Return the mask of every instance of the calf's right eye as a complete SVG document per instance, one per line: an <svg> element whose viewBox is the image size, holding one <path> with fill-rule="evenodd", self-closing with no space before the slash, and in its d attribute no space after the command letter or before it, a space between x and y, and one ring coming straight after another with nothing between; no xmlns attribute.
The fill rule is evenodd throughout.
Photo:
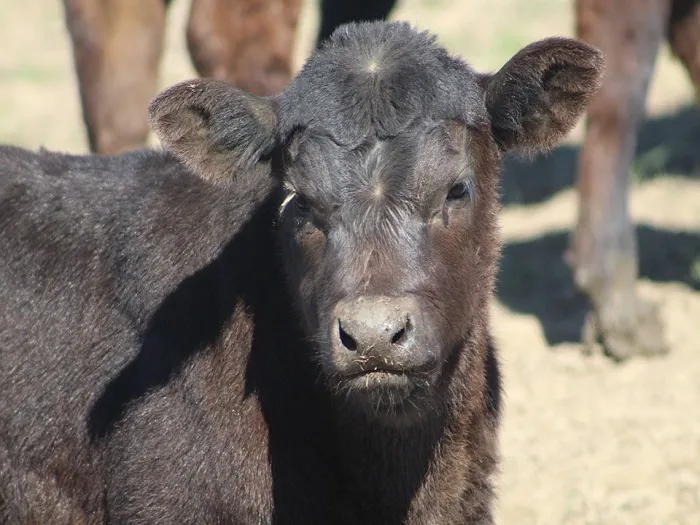
<svg viewBox="0 0 700 525"><path fill-rule="evenodd" d="M296 194L294 198L294 205L296 209L299 213L305 214L309 214L311 212L309 203L302 195Z"/></svg>

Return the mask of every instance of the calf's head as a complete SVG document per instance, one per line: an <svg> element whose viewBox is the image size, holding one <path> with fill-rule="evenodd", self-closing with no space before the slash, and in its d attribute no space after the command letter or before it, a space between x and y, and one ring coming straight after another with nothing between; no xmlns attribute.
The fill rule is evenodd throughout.
<svg viewBox="0 0 700 525"><path fill-rule="evenodd" d="M601 53L582 43L561 37L544 40L525 47L495 74L478 74L458 58L449 56L428 34L415 31L404 22L351 24L340 28L323 48L314 54L288 88L277 97L258 98L212 80L189 81L165 91L151 105L151 121L162 142L200 175L224 187L246 177L269 177L280 187L277 223L288 285L305 332L312 344L328 386L355 406L368 408L376 417L399 418L420 413L423 407L439 404L459 363L483 363L489 300L494 281L499 250L497 189L500 157L507 150L534 152L551 147L572 128L599 84L602 71ZM273 154L282 159L277 169L267 160Z"/></svg>

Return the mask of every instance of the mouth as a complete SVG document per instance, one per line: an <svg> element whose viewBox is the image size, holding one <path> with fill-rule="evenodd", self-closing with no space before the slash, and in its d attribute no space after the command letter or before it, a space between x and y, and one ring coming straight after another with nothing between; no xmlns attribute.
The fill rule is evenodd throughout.
<svg viewBox="0 0 700 525"><path fill-rule="evenodd" d="M367 371L344 377L340 384L342 393L341 399L351 402L356 406L374 417L381 415L385 418L393 419L404 416L410 412L410 408L414 403L410 400L421 397L420 393L422 383L413 376L401 371L381 369Z"/></svg>
<svg viewBox="0 0 700 525"><path fill-rule="evenodd" d="M404 421L413 417L414 412L422 413L422 408L431 397L431 386L436 366L434 359L427 359L421 362L376 356L358 356L354 359L335 367L330 378L338 400L343 404L356 407L373 418L380 417L387 421Z"/></svg>
<svg viewBox="0 0 700 525"><path fill-rule="evenodd" d="M360 372L350 376L346 380L355 388L360 388L365 390L384 389L400 389L409 387L411 382L410 377L405 373L400 371L384 369L376 369L364 372Z"/></svg>
<svg viewBox="0 0 700 525"><path fill-rule="evenodd" d="M431 358L420 363L410 363L379 357L363 357L359 356L349 362L344 363L342 367L336 368L334 375L341 381L357 382L358 380L367 381L375 383L400 384L429 376L435 368L435 360Z"/></svg>

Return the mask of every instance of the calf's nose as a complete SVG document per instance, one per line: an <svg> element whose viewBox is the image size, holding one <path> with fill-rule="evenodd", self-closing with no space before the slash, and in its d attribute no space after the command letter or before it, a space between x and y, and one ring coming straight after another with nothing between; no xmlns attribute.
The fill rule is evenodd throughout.
<svg viewBox="0 0 700 525"><path fill-rule="evenodd" d="M340 360L363 358L376 358L378 363L391 367L393 362L398 371L405 367L411 368L411 355L415 341L415 335L418 310L416 301L411 297L364 296L351 300L339 301L334 310L334 319L332 335L334 350L341 355Z"/></svg>

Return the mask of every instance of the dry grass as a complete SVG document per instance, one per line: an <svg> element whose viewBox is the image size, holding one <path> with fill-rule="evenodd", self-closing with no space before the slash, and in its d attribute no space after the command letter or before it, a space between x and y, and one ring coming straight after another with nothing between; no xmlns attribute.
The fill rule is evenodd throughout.
<svg viewBox="0 0 700 525"><path fill-rule="evenodd" d="M600 357L584 358L576 353L576 338L583 310L561 259L567 232L575 221L576 201L571 186L580 125L562 148L530 165L509 162L504 181L505 203L503 225L507 243L499 289L499 300L494 307L496 333L505 366L506 405L503 432L503 470L500 480L499 523L544 524L697 525L700 521L700 340L697 329L700 319L700 180L696 169L700 156L695 147L700 137L700 117L692 110L683 108L692 98L683 70L662 51L648 102L651 118L643 130L637 166L640 176L632 195L632 211L639 224L643 295L660 301L673 351L668 357L651 361L638 360L618 367ZM85 151L85 144L68 42L65 34L59 0L0 0L0 142L70 151ZM495 69L526 42L545 36L572 33L570 0L404 0L393 18L404 18L439 33L442 42L480 68ZM162 87L194 75L184 48L183 31L188 2L176 0L170 15L167 52L162 64ZM296 55L299 64L311 46L316 20L314 5L307 0Z"/></svg>

